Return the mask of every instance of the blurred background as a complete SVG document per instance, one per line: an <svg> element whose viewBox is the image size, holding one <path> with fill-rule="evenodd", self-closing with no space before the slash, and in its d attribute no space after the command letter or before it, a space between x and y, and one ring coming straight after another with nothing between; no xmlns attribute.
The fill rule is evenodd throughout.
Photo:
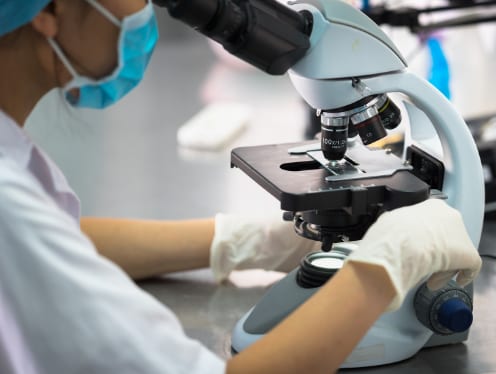
<svg viewBox="0 0 496 374"><path fill-rule="evenodd" d="M27 127L30 134L57 162L82 200L83 215L174 219L211 216L220 211L257 213L268 208L278 210L278 202L238 170L230 168L230 149L243 145L295 142L311 137L309 130L312 114L304 102L300 99L286 76L269 76L227 55L201 35L168 16L165 10L157 8L161 39L143 83L122 101L107 111L73 110L65 104L57 90L46 96L30 118ZM496 58L495 25L489 24L441 30L429 34L437 39L449 64L448 86L451 100L467 120L476 124L474 135L483 140L492 161L493 141L496 136L491 118L496 111L493 89L496 82ZM206 151L178 145L177 130L204 108L214 103L243 104L248 114L236 136L220 148ZM434 68L433 56L424 37L412 33L405 27L383 27L406 57L412 70L429 80ZM423 7L449 3L445 1L368 1L367 6L387 5L393 8L403 6ZM222 121L224 126L240 126L230 118L217 114L217 121ZM496 170L491 163L486 169L487 182L491 183ZM356 6L364 6L364 2L354 1Z"/></svg>

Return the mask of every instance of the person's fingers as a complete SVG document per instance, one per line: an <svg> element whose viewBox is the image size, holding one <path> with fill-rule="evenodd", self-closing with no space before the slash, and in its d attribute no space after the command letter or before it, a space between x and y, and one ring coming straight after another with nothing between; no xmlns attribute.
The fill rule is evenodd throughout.
<svg viewBox="0 0 496 374"><path fill-rule="evenodd" d="M469 250L465 251L463 256L459 256L457 259L457 264L453 264L454 266L458 265L458 269L459 269L456 281L460 286L465 286L474 280L474 279L478 274L482 265L482 260L476 249L473 246L471 251Z"/></svg>
<svg viewBox="0 0 496 374"><path fill-rule="evenodd" d="M460 271L456 279L457 284L463 287L467 285L473 281L476 277L480 271L480 267L476 269L468 269Z"/></svg>
<svg viewBox="0 0 496 374"><path fill-rule="evenodd" d="M447 272L442 272L436 273L431 276L427 282L427 285L429 289L434 291L440 289L444 286L454 277L457 272L458 271L445 271Z"/></svg>
<svg viewBox="0 0 496 374"><path fill-rule="evenodd" d="M467 285L473 281L477 276L480 270L482 262L480 257L474 257L474 263L471 268L463 269L459 271L449 271L436 273L431 276L427 282L427 286L432 290L437 290L443 287L447 283L456 275L456 281L459 286L463 287Z"/></svg>

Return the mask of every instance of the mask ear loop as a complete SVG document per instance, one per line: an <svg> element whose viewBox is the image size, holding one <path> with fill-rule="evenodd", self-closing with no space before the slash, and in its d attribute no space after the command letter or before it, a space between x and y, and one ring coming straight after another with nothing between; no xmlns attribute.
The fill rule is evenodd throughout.
<svg viewBox="0 0 496 374"><path fill-rule="evenodd" d="M48 38L49 43L59 58L75 80L78 76L79 78L79 73L76 71L71 63L56 41L52 38ZM95 0L85 0L98 11L106 18L120 29L122 26L122 22L114 15L108 10Z"/></svg>
<svg viewBox="0 0 496 374"><path fill-rule="evenodd" d="M69 60L56 41L52 38L47 38L48 42L57 55L71 75L72 75L73 79L74 79L80 76L79 75L72 65Z"/></svg>
<svg viewBox="0 0 496 374"><path fill-rule="evenodd" d="M56 41L52 38L46 38L49 44L62 63L72 76L72 80L64 87L62 89L67 100L70 101L72 100L69 98L73 96L69 92L73 87L70 86L75 83L80 77L79 73L75 69L72 64L69 60L66 55Z"/></svg>
<svg viewBox="0 0 496 374"><path fill-rule="evenodd" d="M98 11L106 18L115 25L120 28L121 28L122 24L122 22L113 14L107 9L100 4L100 3L95 0L85 0L91 5Z"/></svg>

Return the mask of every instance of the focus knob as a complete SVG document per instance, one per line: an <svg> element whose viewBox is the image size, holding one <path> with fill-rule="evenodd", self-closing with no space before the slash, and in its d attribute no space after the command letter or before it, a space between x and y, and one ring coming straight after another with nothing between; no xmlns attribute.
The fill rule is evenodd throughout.
<svg viewBox="0 0 496 374"><path fill-rule="evenodd" d="M443 303L439 309L438 314L438 320L440 324L449 330L456 333L466 331L471 325L473 320L473 316L471 308L463 301L458 298L454 298L448 300Z"/></svg>
<svg viewBox="0 0 496 374"><path fill-rule="evenodd" d="M472 299L470 295L467 291L460 287L452 280L448 285L439 290L431 291L425 284L420 287L415 296L414 305L417 317L421 323L437 334L446 335L463 332L469 329L473 321L472 306Z"/></svg>

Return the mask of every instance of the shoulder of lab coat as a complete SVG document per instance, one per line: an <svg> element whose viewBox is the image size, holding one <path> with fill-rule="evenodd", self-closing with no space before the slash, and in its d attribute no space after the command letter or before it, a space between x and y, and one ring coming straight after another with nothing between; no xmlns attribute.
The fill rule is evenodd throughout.
<svg viewBox="0 0 496 374"><path fill-rule="evenodd" d="M98 374L113 373L224 373L225 363L199 343L187 337L173 313L138 287L114 264L98 255L92 243L84 236L75 220L57 206L34 177L14 163L0 156L0 359L0 373L80 373L85 372Z"/></svg>
<svg viewBox="0 0 496 374"><path fill-rule="evenodd" d="M0 154L31 174L36 178L44 190L60 208L73 216L75 220L79 221L80 217L80 204L79 199L71 188L62 172L58 167L43 150L36 145L24 130L16 124L16 122L0 109Z"/></svg>

